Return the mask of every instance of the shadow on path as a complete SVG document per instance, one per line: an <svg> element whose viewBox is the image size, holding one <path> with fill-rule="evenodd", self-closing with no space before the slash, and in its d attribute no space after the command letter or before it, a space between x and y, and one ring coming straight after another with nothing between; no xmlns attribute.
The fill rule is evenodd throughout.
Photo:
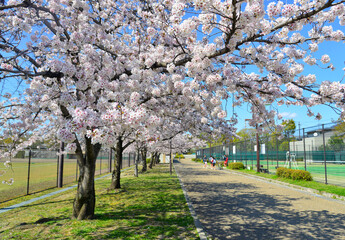
<svg viewBox="0 0 345 240"><path fill-rule="evenodd" d="M269 194L261 193L259 188L249 182L227 182L228 178L236 179L236 176L220 171L200 168L201 164L196 168L188 164L180 163L175 163L175 167L180 176L199 219L203 225L204 229L208 235L215 239L326 239L345 239L345 212L339 213L335 213L325 210L320 206L320 211L310 210L299 210L295 209L292 203L301 198L283 194ZM269 188L271 184L262 182L268 185L264 187ZM306 197L310 202L313 198ZM330 201L329 204L336 204Z"/></svg>

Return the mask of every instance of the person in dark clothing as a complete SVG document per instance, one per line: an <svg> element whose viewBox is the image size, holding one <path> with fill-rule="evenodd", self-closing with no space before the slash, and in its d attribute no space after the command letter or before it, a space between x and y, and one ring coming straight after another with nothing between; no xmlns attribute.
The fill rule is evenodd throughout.
<svg viewBox="0 0 345 240"><path fill-rule="evenodd" d="M203 168L207 168L207 158L205 154L203 160L204 164Z"/></svg>

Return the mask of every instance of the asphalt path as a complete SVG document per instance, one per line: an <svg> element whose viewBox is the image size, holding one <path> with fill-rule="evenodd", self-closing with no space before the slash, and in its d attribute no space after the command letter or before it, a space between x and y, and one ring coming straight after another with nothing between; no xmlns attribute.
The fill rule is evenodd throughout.
<svg viewBox="0 0 345 240"><path fill-rule="evenodd" d="M225 170L214 170L203 168L203 163L196 163L188 159L182 159L173 163L183 185L203 230L208 239L239 239L243 240L260 239L291 239L295 240L299 239L338 240L345 239L345 202L337 201L282 185L265 181L252 177Z"/></svg>

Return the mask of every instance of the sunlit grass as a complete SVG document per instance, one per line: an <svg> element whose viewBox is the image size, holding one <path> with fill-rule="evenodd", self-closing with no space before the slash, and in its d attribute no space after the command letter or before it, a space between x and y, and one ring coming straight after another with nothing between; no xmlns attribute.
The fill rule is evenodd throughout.
<svg viewBox="0 0 345 240"><path fill-rule="evenodd" d="M70 219L75 189L70 190L58 196L37 202L27 206L0 214L0 239L124 239L198 239L196 230L176 175L170 176L168 165L158 165L152 170L135 178L130 170L122 175L122 190L107 190L110 184L110 178L103 179L96 181L97 202L94 220L79 221Z"/></svg>

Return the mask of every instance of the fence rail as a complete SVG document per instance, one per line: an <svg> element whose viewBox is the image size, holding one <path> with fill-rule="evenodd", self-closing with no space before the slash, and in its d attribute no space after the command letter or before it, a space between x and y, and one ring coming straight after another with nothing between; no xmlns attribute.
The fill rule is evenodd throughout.
<svg viewBox="0 0 345 240"><path fill-rule="evenodd" d="M294 168L309 171L315 180L321 182L345 187L345 142L344 144L345 135L341 123L330 123L301 129L298 131L287 131L280 134L263 135L259 136L259 161L262 166L272 173L279 167L283 167ZM229 143L225 143L221 145L196 150L196 158L202 158L205 154L208 158L211 155L221 162L224 155L228 156L230 162L243 162L246 168L256 169L257 161L257 155L256 136L252 137L242 141Z"/></svg>
<svg viewBox="0 0 345 240"><path fill-rule="evenodd" d="M79 176L79 171L77 161L75 155L71 154L65 154L62 162L58 154L59 150L37 149L25 149L25 150L17 154L15 158L11 159L12 165L11 169L6 171L6 173L0 178L3 180L13 178L15 182L11 185L3 184L0 183L0 203L22 196L49 189L49 188L60 187L77 181ZM112 172L113 168L113 164L112 164L114 153L109 149L101 149L97 157L95 175L99 175ZM122 163L121 169L134 165L136 154L134 153L124 153ZM3 165L0 165L0 172L4 170Z"/></svg>

